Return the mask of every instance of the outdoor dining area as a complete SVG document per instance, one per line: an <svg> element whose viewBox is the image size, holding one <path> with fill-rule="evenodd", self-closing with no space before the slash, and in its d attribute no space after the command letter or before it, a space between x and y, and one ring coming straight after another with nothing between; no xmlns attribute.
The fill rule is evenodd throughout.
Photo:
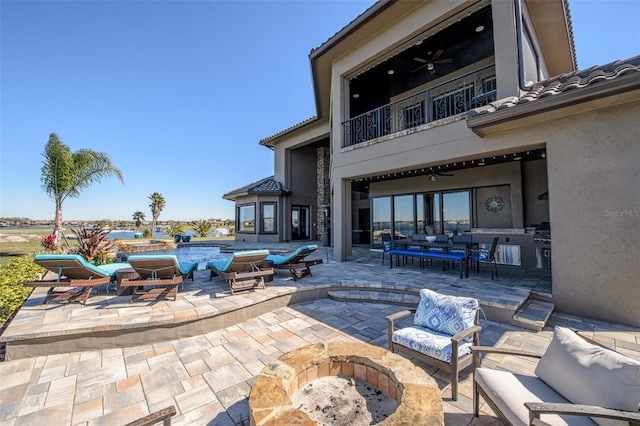
<svg viewBox="0 0 640 426"><path fill-rule="evenodd" d="M479 273L480 263L488 263L491 268L491 280L498 276L496 257L496 252L498 245L499 237L494 237L490 249L479 248L479 244L473 241L473 236L469 234L454 235L440 234L433 235L421 234L413 234L412 238L392 239L390 233L381 234L383 249L382 263L384 264L385 253L389 253L389 265L392 269L395 261L396 266L406 263L408 258L413 259L419 259L421 268L427 262L432 265L434 260L442 260L442 270L446 271L448 266L458 263L459 267L460 278L469 277L469 268Z"/></svg>

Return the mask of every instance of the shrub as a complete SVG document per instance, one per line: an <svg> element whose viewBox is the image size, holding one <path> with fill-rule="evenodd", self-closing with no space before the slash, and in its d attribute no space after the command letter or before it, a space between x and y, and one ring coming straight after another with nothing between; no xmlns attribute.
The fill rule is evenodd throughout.
<svg viewBox="0 0 640 426"><path fill-rule="evenodd" d="M55 252L58 250L57 235L53 233L49 235L41 238L41 243L45 251Z"/></svg>
<svg viewBox="0 0 640 426"><path fill-rule="evenodd" d="M23 257L10 260L7 264L0 266L0 324L4 324L16 312L17 312L34 289L23 286L23 282L27 280L34 280L38 278L38 274L43 274L47 271L35 263L32 257Z"/></svg>
<svg viewBox="0 0 640 426"><path fill-rule="evenodd" d="M175 222L177 223L173 223L168 227L164 230L164 232L173 238L175 236L184 234L184 228L182 224Z"/></svg>
<svg viewBox="0 0 640 426"><path fill-rule="evenodd" d="M82 255L88 262L93 262L97 257L101 258L99 265L106 263L106 255L117 243L118 239L108 240L107 237L109 230L105 228L89 230L82 227L77 230L72 229L72 232L76 235L78 242L78 247L64 246L63 249L67 252Z"/></svg>
<svg viewBox="0 0 640 426"><path fill-rule="evenodd" d="M191 222L192 228L200 237L206 237L210 233L213 226L214 225L210 222L206 221L205 219L202 219L198 221Z"/></svg>

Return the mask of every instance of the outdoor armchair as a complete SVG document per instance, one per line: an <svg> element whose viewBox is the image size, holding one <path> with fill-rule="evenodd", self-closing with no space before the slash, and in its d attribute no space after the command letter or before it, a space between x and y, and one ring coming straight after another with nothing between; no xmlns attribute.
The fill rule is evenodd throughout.
<svg viewBox="0 0 640 426"><path fill-rule="evenodd" d="M420 292L420 301L416 310L407 310L387 316L388 328L389 350L394 353L400 351L418 359L423 362L449 372L451 376L452 399L457 400L459 372L472 365L471 345L479 345L479 333L481 329L478 323L479 302L473 298L444 295L424 288ZM399 329L395 329L395 321L412 314L414 315L412 326Z"/></svg>
<svg viewBox="0 0 640 426"><path fill-rule="evenodd" d="M472 347L475 367L473 385L474 415L479 416L479 399L480 395L505 424L522 426L531 424L559 426L570 425L621 425L640 424L640 362L618 353L582 336L570 329L556 326L552 340L543 355L510 348ZM480 366L482 353L489 353L539 358L534 377Z"/></svg>

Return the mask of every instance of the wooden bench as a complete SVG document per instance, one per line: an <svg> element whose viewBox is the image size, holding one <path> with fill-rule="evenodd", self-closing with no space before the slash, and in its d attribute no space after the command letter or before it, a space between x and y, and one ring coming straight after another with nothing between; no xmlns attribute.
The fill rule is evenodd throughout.
<svg viewBox="0 0 640 426"><path fill-rule="evenodd" d="M391 260L390 263L390 268L393 268L393 255L397 256L396 262L399 266L399 260L401 256L430 259L440 259L444 261L449 261L460 262L460 278L463 278L463 274L465 259L465 255L460 253L448 253L429 251L406 249L393 249L389 252Z"/></svg>

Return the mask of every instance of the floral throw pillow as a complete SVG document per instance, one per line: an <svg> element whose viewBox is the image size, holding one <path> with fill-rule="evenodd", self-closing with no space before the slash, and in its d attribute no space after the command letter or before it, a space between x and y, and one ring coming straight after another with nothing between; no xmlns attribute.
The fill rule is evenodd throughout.
<svg viewBox="0 0 640 426"><path fill-rule="evenodd" d="M450 335L454 335L474 325L477 311L479 305L477 300L473 298L452 296L440 294L427 289L421 289L420 294L421 298L414 317L414 324L436 331Z"/></svg>

